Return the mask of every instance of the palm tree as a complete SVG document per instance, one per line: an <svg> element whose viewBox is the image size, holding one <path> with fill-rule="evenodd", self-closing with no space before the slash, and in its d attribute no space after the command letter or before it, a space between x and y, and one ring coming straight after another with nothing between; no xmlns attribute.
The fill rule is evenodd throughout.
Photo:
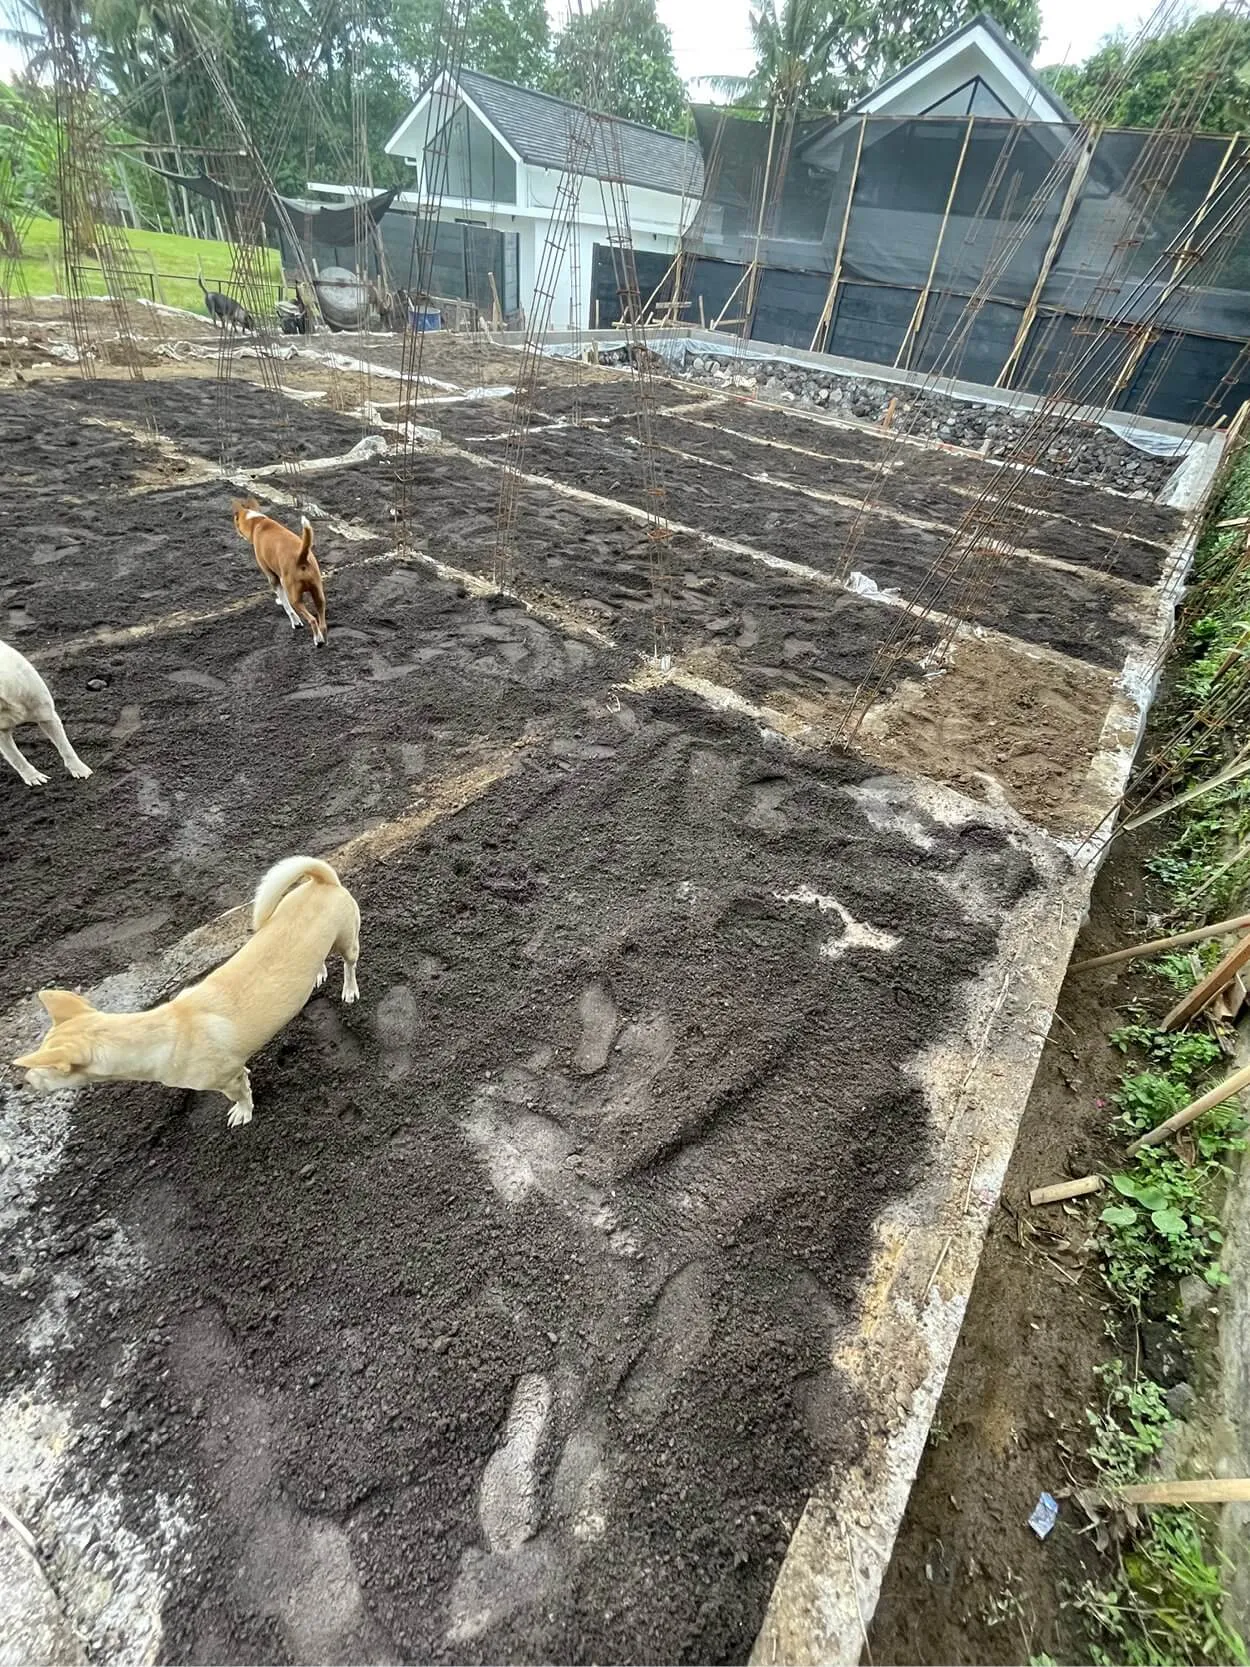
<svg viewBox="0 0 1250 1667"><path fill-rule="evenodd" d="M848 92L840 61L845 43L871 30L873 9L855 0L779 0L760 0L759 8L749 15L757 63L746 77L709 77L709 84L735 102L751 106L783 119L811 110L828 111L843 104Z"/></svg>

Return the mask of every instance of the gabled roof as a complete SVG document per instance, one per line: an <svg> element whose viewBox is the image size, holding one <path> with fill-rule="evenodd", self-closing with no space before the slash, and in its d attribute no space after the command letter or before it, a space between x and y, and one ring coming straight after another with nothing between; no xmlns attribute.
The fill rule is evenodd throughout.
<svg viewBox="0 0 1250 1667"><path fill-rule="evenodd" d="M457 80L460 93L523 163L562 171L569 160L571 134L582 112L579 106L549 94L535 92L477 71L462 70ZM593 151L586 167L587 174L600 176L620 172L627 184L697 198L703 189L703 161L698 145L681 137L616 117L605 116L596 127ZM428 88L394 137L405 130L432 94Z"/></svg>
<svg viewBox="0 0 1250 1667"><path fill-rule="evenodd" d="M968 45L976 46L995 67L1015 72L1009 77L1018 84L1024 83L1029 108L1012 114L1030 116L1034 119L1075 123L1078 119L1057 93L1043 82L1027 60L993 17L983 11L943 38L872 90L866 97L851 107L847 114L872 114L888 105L903 87L955 56Z"/></svg>

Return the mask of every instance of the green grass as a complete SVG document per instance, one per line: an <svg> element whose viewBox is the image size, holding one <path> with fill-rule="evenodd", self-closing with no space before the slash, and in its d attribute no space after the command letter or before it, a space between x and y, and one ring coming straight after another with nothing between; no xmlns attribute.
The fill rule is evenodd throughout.
<svg viewBox="0 0 1250 1667"><path fill-rule="evenodd" d="M238 287L231 282L235 251L229 243L151 231L116 228L129 246L138 272L151 276L151 287L144 277L135 292L142 297L203 313L203 298L195 278L201 272L208 287L231 293ZM0 264L0 278L14 295L66 294L66 286L60 222L42 215L32 220L22 236L22 256L17 262ZM80 262L83 293L101 296L109 291L98 260L87 258ZM276 300L282 280L278 252L268 249L259 252L263 270L274 286L266 300Z"/></svg>
<svg viewBox="0 0 1250 1667"><path fill-rule="evenodd" d="M1115 1173L1095 1231L1115 1330L1133 1338L1125 1357L1104 1368L1104 1404L1089 1412L1092 1437L1087 1453L1101 1484L1111 1487L1134 1479L1157 1462L1173 1424L1163 1388L1139 1373L1137 1325L1147 1310L1179 1326L1180 1282L1195 1274L1214 1286L1223 1283L1220 1221L1227 1176L1245 1145L1241 1107L1234 1100L1213 1108L1189 1127L1184 1142L1145 1148ZM1212 1522L1195 1508L1144 1511L1102 1581L1086 1583L1071 1601L1087 1625L1092 1661L1141 1667L1247 1662L1246 1645L1222 1618L1226 1560L1212 1548ZM1176 667L1172 743L1169 794L1211 777L1226 764L1239 736L1240 689L1250 687L1250 570L1242 563L1244 533L1218 527L1220 520L1250 513L1250 451L1242 451L1226 477L1198 549L1195 583L1186 600ZM1215 920L1246 908L1250 860L1228 861L1250 839L1250 782L1237 781L1177 811L1171 822L1171 842L1145 863L1166 894L1169 913L1179 919ZM1113 1131L1122 1144L1154 1128L1227 1071L1218 1039L1202 1030L1162 1033L1138 1015L1108 1039L1138 1067L1122 1074L1115 1094ZM1186 992L1221 954L1213 940L1189 953L1163 957L1153 965L1162 982Z"/></svg>

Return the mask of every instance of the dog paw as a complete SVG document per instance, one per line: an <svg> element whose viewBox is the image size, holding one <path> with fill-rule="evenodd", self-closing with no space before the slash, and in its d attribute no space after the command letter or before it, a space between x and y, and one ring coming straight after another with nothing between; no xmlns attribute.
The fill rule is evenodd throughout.
<svg viewBox="0 0 1250 1667"><path fill-rule="evenodd" d="M77 779L88 779L94 772L80 760L72 764L67 765L67 769L71 776Z"/></svg>
<svg viewBox="0 0 1250 1667"><path fill-rule="evenodd" d="M328 966L323 962L316 977L315 988L319 988L325 983L328 976Z"/></svg>
<svg viewBox="0 0 1250 1667"><path fill-rule="evenodd" d="M22 778L26 785L32 787L44 785L50 780L45 773L32 768L29 772L23 774Z"/></svg>
<svg viewBox="0 0 1250 1667"><path fill-rule="evenodd" d="M231 1129L247 1125L252 1119L253 1113L251 1109L240 1105L234 1105L227 1114L227 1124Z"/></svg>

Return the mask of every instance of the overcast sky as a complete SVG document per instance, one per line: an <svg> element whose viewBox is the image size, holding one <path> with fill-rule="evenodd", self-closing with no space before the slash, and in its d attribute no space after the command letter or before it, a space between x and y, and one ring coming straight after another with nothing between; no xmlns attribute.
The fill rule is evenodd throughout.
<svg viewBox="0 0 1250 1667"><path fill-rule="evenodd" d="M748 73L752 60L749 25L750 0L657 0L658 14L671 32L678 71L687 82L706 75L736 75ZM1081 61L1093 51L1103 37L1121 25L1135 30L1155 9L1143 0L1041 0L1043 40L1035 61L1038 65ZM569 0L548 0L548 12L557 23L567 14ZM1212 9L1216 0L1199 0L1194 10Z"/></svg>

